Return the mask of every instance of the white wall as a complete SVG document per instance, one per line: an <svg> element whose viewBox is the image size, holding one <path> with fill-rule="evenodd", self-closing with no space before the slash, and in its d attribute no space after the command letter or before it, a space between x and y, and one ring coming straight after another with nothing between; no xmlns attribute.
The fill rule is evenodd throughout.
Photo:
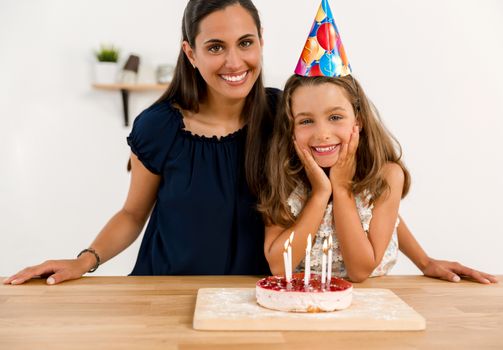
<svg viewBox="0 0 503 350"><path fill-rule="evenodd" d="M153 81L153 70L158 63L175 62L179 46L181 17L186 1L178 0L107 1L21 0L2 0L0 7L0 276L6 276L25 266L51 258L70 258L87 246L109 217L120 208L127 192L129 177L124 168L130 151L125 141L130 129L123 126L119 93L98 91L91 89L92 50L104 42L114 43L122 49L123 58L133 51L142 57L142 81ZM499 219L503 189L502 171L503 127L503 3L497 0L348 1L330 0L353 70L380 110L386 123L402 143L406 162L414 176L411 194L403 202L401 213L431 256L458 260L477 268L501 274L503 269L499 256L503 233ZM319 4L319 0L254 0L262 15L266 46L264 50L265 72L268 85L281 87L294 68ZM130 272L139 246L139 239L131 248L100 268L98 274L123 275ZM158 93L136 93L131 96L131 116L136 115L157 97ZM403 257L393 273L418 273Z"/></svg>

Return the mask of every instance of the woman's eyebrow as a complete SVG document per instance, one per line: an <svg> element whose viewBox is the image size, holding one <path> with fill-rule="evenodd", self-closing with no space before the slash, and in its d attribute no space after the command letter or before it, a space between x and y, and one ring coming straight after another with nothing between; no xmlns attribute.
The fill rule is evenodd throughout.
<svg viewBox="0 0 503 350"><path fill-rule="evenodd" d="M205 41L204 42L203 44L213 43L214 44L221 44L226 43L222 40L220 39L209 39ZM255 37L257 35L253 34L246 34L237 39L237 42L251 37Z"/></svg>
<svg viewBox="0 0 503 350"><path fill-rule="evenodd" d="M224 41L219 39L210 39L206 40L203 44L214 43L220 44L224 43Z"/></svg>
<svg viewBox="0 0 503 350"><path fill-rule="evenodd" d="M244 39L251 38L249 37L254 37L257 35L253 34L246 34L242 36L237 40L240 41Z"/></svg>

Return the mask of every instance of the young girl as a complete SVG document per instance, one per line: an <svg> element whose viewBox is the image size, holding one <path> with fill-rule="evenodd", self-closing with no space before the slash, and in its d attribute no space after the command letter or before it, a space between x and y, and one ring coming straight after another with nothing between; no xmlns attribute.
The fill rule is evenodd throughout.
<svg viewBox="0 0 503 350"><path fill-rule="evenodd" d="M400 159L399 146L380 122L357 81L350 75L338 78L326 77L306 77L294 75L286 83L281 111L275 125L267 169L270 179L275 179L270 192L262 198L262 208L266 218L265 254L272 272L277 275L283 273L282 251L284 242L293 230L296 234L293 243L293 266L299 265L304 255L308 234L313 233L311 268L314 272L320 272L321 266L320 259L323 240L331 236L333 240L333 255L332 268L333 274L359 282L369 277L386 274L395 263L398 251L396 228L398 224L398 210L401 198L408 192L410 181L409 173ZM298 269L303 270L303 262Z"/></svg>

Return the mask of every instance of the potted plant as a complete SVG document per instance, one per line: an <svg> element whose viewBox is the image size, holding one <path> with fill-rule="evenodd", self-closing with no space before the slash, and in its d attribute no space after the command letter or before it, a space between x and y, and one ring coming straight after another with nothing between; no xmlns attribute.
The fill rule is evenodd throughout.
<svg viewBox="0 0 503 350"><path fill-rule="evenodd" d="M112 84L117 82L118 68L119 50L112 45L101 45L100 49L95 52L95 56L97 60L94 71L94 84Z"/></svg>

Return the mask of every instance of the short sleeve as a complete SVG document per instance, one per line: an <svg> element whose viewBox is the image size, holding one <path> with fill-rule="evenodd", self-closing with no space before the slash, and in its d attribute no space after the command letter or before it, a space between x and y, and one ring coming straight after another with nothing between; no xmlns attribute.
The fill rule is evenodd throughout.
<svg viewBox="0 0 503 350"><path fill-rule="evenodd" d="M180 112L173 107L169 102L164 101L155 104L144 111L135 119L131 133L127 138L127 142L133 152L147 169L156 175L160 175L167 159L172 145L181 127L182 119Z"/></svg>

